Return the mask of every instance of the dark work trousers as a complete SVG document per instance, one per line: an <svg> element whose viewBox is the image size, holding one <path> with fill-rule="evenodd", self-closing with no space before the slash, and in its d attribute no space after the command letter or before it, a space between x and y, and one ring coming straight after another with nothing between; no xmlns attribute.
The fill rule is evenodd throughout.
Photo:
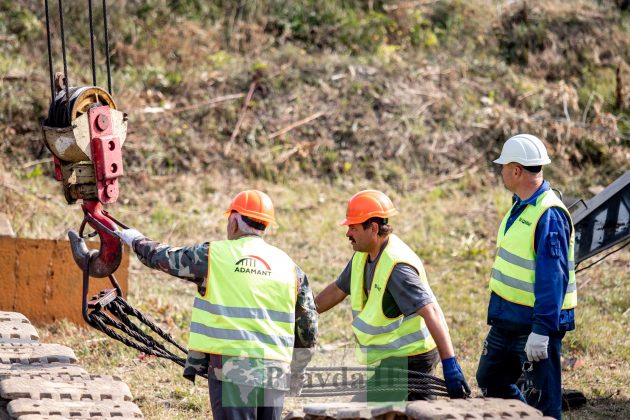
<svg viewBox="0 0 630 420"><path fill-rule="evenodd" d="M358 395L351 401L366 401L372 402L387 401L406 401L427 400L436 399L430 392L425 392L417 389L423 386L416 381L419 377L407 372L417 372L431 375L435 375L435 369L440 360L437 348L425 353L406 357L392 357L382 360L376 369L374 375L367 382L367 393L363 395Z"/></svg>
<svg viewBox="0 0 630 420"><path fill-rule="evenodd" d="M514 332L492 326L484 343L476 376L478 384L484 396L509 399L518 399L542 411L544 415L560 419L562 402L561 371L560 354L564 333L558 333L550 336L547 359L532 363L532 370L526 373L525 378L529 383L524 396L516 384L523 371L523 366L527 361L525 347L529 333Z"/></svg>
<svg viewBox="0 0 630 420"><path fill-rule="evenodd" d="M222 381L209 377L208 379L211 407L214 420L279 420L281 417L284 399L285 391L283 391L240 385Z"/></svg>

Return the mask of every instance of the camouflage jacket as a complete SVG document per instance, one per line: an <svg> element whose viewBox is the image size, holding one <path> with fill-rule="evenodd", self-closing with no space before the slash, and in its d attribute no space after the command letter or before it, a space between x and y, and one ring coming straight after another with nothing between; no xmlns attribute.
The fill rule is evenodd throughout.
<svg viewBox="0 0 630 420"><path fill-rule="evenodd" d="M292 382L298 382L303 378L306 366L312 357L317 339L317 313L312 292L306 274L296 265L296 272L298 280L298 292L295 311L295 340L292 365L280 361L205 354L189 350L183 376L194 382L196 375L208 373L213 378L238 384L284 390L288 390ZM208 269L208 258L209 242L187 247L174 247L144 238L134 240L133 248L140 261L147 266L195 283L200 294L205 294Z"/></svg>

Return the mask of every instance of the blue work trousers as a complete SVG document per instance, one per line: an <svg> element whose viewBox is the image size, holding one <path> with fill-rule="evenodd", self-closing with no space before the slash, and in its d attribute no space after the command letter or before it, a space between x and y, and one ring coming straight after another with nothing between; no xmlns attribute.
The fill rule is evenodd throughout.
<svg viewBox="0 0 630 420"><path fill-rule="evenodd" d="M539 362L533 362L529 371L523 372L523 366L528 360L524 349L529 335L528 333L514 332L496 327L491 327L484 344L476 376L478 384L484 396L509 399L519 399L542 411L544 415L561 419L562 400L561 369L560 355L564 333L559 333L550 336L548 351L548 358ZM523 394L516 384L523 373L526 385Z"/></svg>

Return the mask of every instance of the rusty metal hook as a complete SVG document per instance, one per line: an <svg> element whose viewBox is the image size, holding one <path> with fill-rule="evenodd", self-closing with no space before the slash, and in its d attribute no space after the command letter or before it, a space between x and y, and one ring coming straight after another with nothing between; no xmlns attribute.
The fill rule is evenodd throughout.
<svg viewBox="0 0 630 420"><path fill-rule="evenodd" d="M115 224L102 208L100 202L93 200L85 200L82 206L85 216L80 234L71 229L68 234L74 259L78 266L83 267L87 257L90 252L83 238L83 230L86 221L98 234L100 239L100 248L97 253L89 258L89 275L96 278L102 278L110 276L119 267L122 257L122 242L113 232L117 229Z"/></svg>

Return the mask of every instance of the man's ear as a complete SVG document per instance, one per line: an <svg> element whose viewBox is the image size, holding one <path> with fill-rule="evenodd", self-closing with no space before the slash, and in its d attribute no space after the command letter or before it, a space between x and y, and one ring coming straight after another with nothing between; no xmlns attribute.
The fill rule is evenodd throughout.
<svg viewBox="0 0 630 420"><path fill-rule="evenodd" d="M228 225L228 229L230 233L235 234L238 230L238 224L236 218L230 218Z"/></svg>
<svg viewBox="0 0 630 420"><path fill-rule="evenodd" d="M514 165L514 174L516 177L520 177L523 173L524 169L522 166L518 165Z"/></svg>
<svg viewBox="0 0 630 420"><path fill-rule="evenodd" d="M373 234L378 235L379 227L378 223L376 222L372 222L370 225L371 230Z"/></svg>

